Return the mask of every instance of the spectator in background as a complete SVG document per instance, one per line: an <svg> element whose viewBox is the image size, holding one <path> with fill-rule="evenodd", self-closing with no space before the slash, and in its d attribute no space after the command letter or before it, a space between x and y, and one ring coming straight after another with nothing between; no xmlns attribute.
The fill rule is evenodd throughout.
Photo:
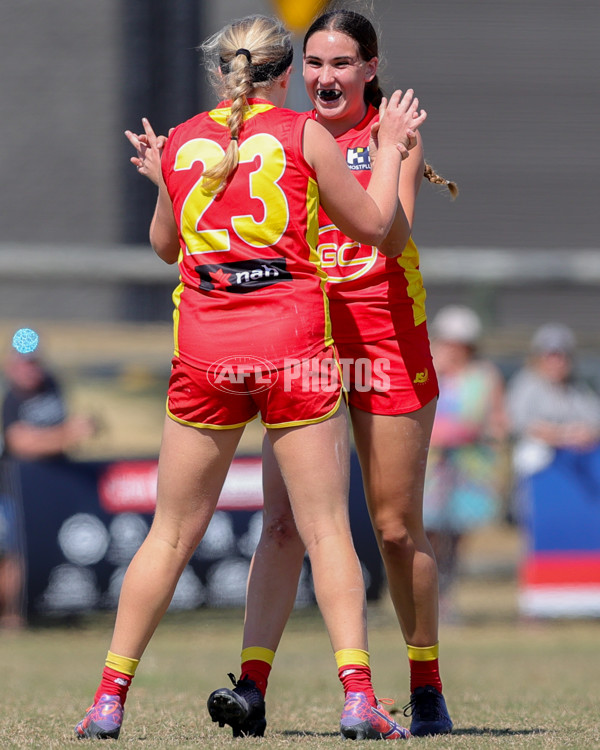
<svg viewBox="0 0 600 750"><path fill-rule="evenodd" d="M95 434L97 427L95 420L86 416L68 416L61 389L56 380L43 363L40 355L38 334L30 329L20 329L15 334L4 364L6 387L2 404L2 437L4 445L3 456L24 460L37 460L61 457Z"/></svg>
<svg viewBox="0 0 600 750"><path fill-rule="evenodd" d="M0 468L0 628L18 628L25 624L23 615L24 561L21 540L20 500L14 490L9 459L40 460L62 457L96 432L95 422L88 417L68 416L59 385L42 363L38 349L39 339L37 333L30 329L19 329L13 337L12 344L4 362L5 390L2 402L2 432L0 440L2 464Z"/></svg>
<svg viewBox="0 0 600 750"><path fill-rule="evenodd" d="M516 478L538 472L552 461L556 449L561 448L583 451L591 450L600 443L600 397L584 382L576 376L574 367L576 348L576 339L572 330L564 324L551 322L543 325L535 332L531 341L529 361L509 381L507 392L507 402L512 434L515 442L513 459Z"/></svg>
<svg viewBox="0 0 600 750"><path fill-rule="evenodd" d="M465 534L494 520L500 511L501 487L502 446L507 432L504 398L504 384L501 374L494 364L478 356L478 344L482 331L482 324L477 314L471 308L450 304L438 312L431 325L433 358L440 386L440 394L433 429L425 482L424 509L425 526L436 555L439 569L440 611L442 619L452 619L451 588L456 576L460 544Z"/></svg>

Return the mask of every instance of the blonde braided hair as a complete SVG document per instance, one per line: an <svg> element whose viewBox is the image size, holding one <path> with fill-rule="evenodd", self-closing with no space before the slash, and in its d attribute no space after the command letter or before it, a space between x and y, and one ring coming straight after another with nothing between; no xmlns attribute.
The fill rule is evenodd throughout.
<svg viewBox="0 0 600 750"><path fill-rule="evenodd" d="M204 173L202 179L203 189L213 194L221 192L225 187L228 179L238 166L239 160L238 141L248 107L248 98L257 94L257 90L267 88L291 66L293 52L291 35L277 18L260 15L252 15L230 24L207 40L201 47L205 57L205 64L214 87L222 98L231 100L230 114L227 119L227 125L230 131L231 139L222 160Z"/></svg>

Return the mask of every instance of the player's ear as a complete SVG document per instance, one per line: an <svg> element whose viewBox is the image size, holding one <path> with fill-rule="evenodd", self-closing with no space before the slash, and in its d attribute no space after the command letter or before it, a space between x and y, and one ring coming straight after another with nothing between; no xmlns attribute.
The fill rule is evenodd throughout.
<svg viewBox="0 0 600 750"><path fill-rule="evenodd" d="M369 82L373 80L377 73L378 63L378 57L373 57L366 63L365 68L365 81Z"/></svg>

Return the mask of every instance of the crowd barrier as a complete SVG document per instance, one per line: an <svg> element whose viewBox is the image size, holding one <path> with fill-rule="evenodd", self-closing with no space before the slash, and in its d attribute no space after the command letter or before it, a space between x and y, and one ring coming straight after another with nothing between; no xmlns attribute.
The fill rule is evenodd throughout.
<svg viewBox="0 0 600 750"><path fill-rule="evenodd" d="M526 548L519 575L519 608L522 615L534 617L600 617L600 447L592 451L578 452L559 449L546 467L523 480L520 488L526 543Z"/></svg>
<svg viewBox="0 0 600 750"><path fill-rule="evenodd" d="M126 568L148 531L154 510L156 495L157 459L99 462L75 462L67 460L40 462L11 461L11 474L22 502L24 552L26 563L26 602L28 619L62 617L115 608ZM245 588L250 561L262 528L262 506L261 459L256 456L239 456L233 461L215 514L206 533L181 577L170 609L193 609L203 606L215 607L244 606ZM383 584L382 566L366 508L357 458L353 455L351 469L350 514L355 544L363 567L369 600L378 598ZM297 607L315 602L309 563L306 557L296 599Z"/></svg>
<svg viewBox="0 0 600 750"><path fill-rule="evenodd" d="M14 523L10 545L21 549L26 567L24 599L27 619L56 618L115 608L125 570L148 531L154 510L158 460L154 459L95 462L52 461L46 462L4 461L0 471L3 523ZM530 617L600 617L600 448L590 452L558 451L546 467L522 480L519 491L525 546L519 569L518 602L520 614ZM262 528L262 493L260 456L239 456L234 459L215 513L206 534L183 573L171 605L171 610L210 607L244 606L248 568ZM351 456L350 517L355 544L363 567L369 600L378 599L384 587L384 574L365 504L358 459ZM295 606L305 606L315 603L309 563L305 558Z"/></svg>

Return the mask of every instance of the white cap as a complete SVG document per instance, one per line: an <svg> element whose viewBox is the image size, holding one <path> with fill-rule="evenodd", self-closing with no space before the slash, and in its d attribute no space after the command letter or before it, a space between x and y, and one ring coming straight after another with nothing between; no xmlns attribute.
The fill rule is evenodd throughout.
<svg viewBox="0 0 600 750"><path fill-rule="evenodd" d="M448 305L440 310L435 316L431 325L432 336L438 340L449 341L469 345L475 345L482 334L482 323L476 312L468 307L460 305Z"/></svg>
<svg viewBox="0 0 600 750"><path fill-rule="evenodd" d="M575 351L576 343L575 336L572 330L567 326L561 323L546 323L536 330L531 341L531 351L537 354L552 353L561 353L571 355Z"/></svg>

